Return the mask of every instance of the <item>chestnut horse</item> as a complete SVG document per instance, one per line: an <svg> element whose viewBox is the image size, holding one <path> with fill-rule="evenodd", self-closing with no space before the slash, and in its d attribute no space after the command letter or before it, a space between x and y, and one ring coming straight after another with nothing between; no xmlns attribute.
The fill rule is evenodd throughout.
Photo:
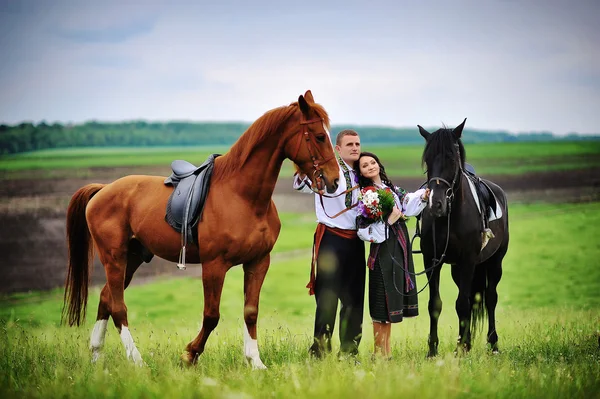
<svg viewBox="0 0 600 399"><path fill-rule="evenodd" d="M270 253L277 239L281 225L272 196L284 158L292 160L303 173L312 175L315 189L332 193L338 188L339 171L328 130L329 118L323 107L316 103L308 90L297 102L268 111L250 126L225 155L216 158L202 220L197 227L198 245L190 244L186 246L187 263L201 263L204 294L204 309L202 326L197 337L188 344L182 358L188 364L195 364L204 350L208 337L218 324L220 299L226 272L234 265L242 264L244 272L244 354L253 368L265 368L258 351L256 326L260 291L270 263ZM130 175L108 184L90 184L78 189L69 203L67 215L67 235L69 258L63 315L70 325L79 325L84 321L87 302L90 264L95 250L105 269L107 281L101 292L96 322L91 335L90 347L93 361L97 360L104 342L108 320L111 316L125 347L127 357L138 365L144 364L129 329L124 293L135 272L149 253L177 263L181 247L181 235L168 225L165 219L167 201L174 188L164 185L165 177Z"/></svg>

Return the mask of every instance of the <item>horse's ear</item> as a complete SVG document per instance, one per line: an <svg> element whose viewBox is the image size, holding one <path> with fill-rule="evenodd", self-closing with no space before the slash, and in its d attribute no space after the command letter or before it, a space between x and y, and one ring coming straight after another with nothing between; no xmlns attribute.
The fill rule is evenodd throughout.
<svg viewBox="0 0 600 399"><path fill-rule="evenodd" d="M427 141L429 138L431 134L421 126L419 125L417 125L419 129L419 131L422 137Z"/></svg>
<svg viewBox="0 0 600 399"><path fill-rule="evenodd" d="M453 133L456 139L460 139L461 137L464 126L467 119L466 117L464 120L464 121L453 130Z"/></svg>
<svg viewBox="0 0 600 399"><path fill-rule="evenodd" d="M300 109L304 115L308 115L309 112L311 108L304 96L300 95L298 99L298 102Z"/></svg>
<svg viewBox="0 0 600 399"><path fill-rule="evenodd" d="M310 90L307 90L305 94L304 93L304 97L308 103L313 103L315 102L312 94Z"/></svg>

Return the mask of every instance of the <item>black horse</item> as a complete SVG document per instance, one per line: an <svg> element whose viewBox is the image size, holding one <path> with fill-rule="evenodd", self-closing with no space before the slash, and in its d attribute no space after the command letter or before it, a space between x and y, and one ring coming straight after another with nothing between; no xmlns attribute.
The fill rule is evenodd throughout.
<svg viewBox="0 0 600 399"><path fill-rule="evenodd" d="M428 308L430 317L429 357L437 355L438 339L438 319L442 309L442 303L439 293L440 270L443 263L450 263L452 277L459 290L456 306L459 323L458 351L470 351L471 341L487 310L489 326L487 340L494 354L498 352L498 338L495 325L495 308L498 300L497 287L502 275L502 261L507 251L509 240L507 199L502 189L490 181L476 177L465 162L465 149L460 139L466 119L454 129L443 128L431 133L418 125L420 133L426 140L422 161L427 169L427 185L431 190L428 205L422 213L421 249L430 288ZM488 222L488 203L497 208L493 214L497 219ZM487 200L479 202L473 194L471 187L483 189L477 196L480 200L487 193ZM493 236L482 249L486 236Z"/></svg>

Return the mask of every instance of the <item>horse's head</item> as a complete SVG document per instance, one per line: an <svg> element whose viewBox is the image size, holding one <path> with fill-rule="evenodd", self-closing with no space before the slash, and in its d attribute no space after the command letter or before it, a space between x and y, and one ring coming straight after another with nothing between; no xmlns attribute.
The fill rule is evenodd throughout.
<svg viewBox="0 0 600 399"><path fill-rule="evenodd" d="M427 172L427 185L430 189L429 202L429 206L433 216L438 217L445 216L448 211L448 207L452 201L456 189L460 180L460 173L464 165L465 157L465 153L464 148L460 139L467 118L455 129L442 128L432 133L430 133L418 124L420 133L426 141L422 159L422 163L426 166Z"/></svg>
<svg viewBox="0 0 600 399"><path fill-rule="evenodd" d="M321 105L315 103L312 95L309 89L304 96L300 95L298 101L298 111L296 117L291 119L289 126L289 138L286 143L285 150L286 156L294 162L298 171L309 176L315 189L322 191L326 188L328 193L337 191L339 178L339 166L337 162L329 133L329 120L326 112Z"/></svg>

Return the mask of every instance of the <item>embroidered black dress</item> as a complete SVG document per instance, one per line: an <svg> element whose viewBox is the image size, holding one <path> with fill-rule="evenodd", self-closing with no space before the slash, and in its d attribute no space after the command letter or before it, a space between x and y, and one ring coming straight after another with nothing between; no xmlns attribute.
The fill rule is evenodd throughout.
<svg viewBox="0 0 600 399"><path fill-rule="evenodd" d="M406 223L398 220L389 230L390 234L387 240L380 244L372 243L371 246L377 246L377 249L373 248L377 253L369 271L369 308L371 317L373 321L397 323L402 321L404 317L413 317L418 315L418 300L414 272L414 267ZM407 256L403 255L407 250Z"/></svg>
<svg viewBox="0 0 600 399"><path fill-rule="evenodd" d="M406 222L402 218L391 226L382 221L374 222L365 218L362 214L357 217L358 234L361 239L371 242L369 258L367 264L369 268L369 303L370 315L374 321L385 322L401 322L404 317L413 317L418 315L418 301L413 259ZM426 204L420 199L425 190L421 189L414 193L409 193L398 187L391 188L394 194L396 205L401 209L405 216L414 216L419 214Z"/></svg>

